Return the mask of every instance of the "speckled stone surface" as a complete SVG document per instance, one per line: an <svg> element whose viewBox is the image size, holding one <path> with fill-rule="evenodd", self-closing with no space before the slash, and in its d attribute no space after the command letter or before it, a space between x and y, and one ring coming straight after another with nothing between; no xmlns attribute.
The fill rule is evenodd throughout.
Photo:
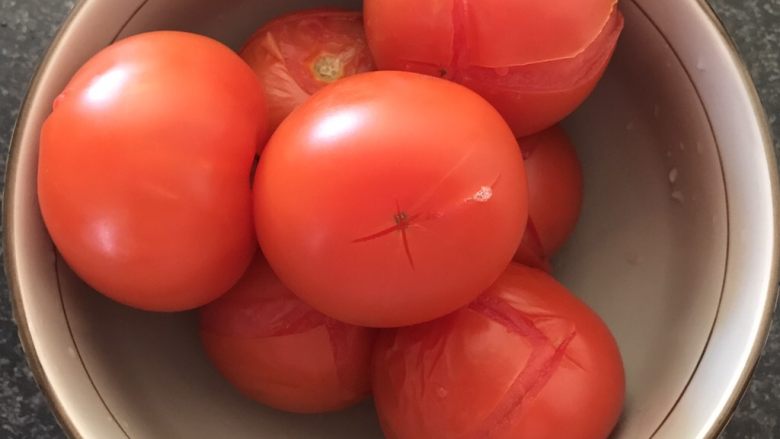
<svg viewBox="0 0 780 439"><path fill-rule="evenodd" d="M14 122L30 78L43 52L74 2L59 0L0 0L0 141L2 166L4 170L8 146ZM0 277L0 438L28 438L43 439L64 437L33 379L21 350L11 312L4 272ZM754 78L766 108L776 139L780 139L780 29L780 0L710 0L736 42ZM721 439L749 439L780 438L780 323L771 332L765 351L752 382L732 421L722 435ZM775 140L775 147L780 153L780 142Z"/></svg>
<svg viewBox="0 0 780 439"><path fill-rule="evenodd" d="M0 140L2 167L4 171L11 132L32 73L61 22L73 5L73 1L51 0L0 0ZM4 271L0 280L0 438L31 438L40 439L65 437L50 411L47 402L38 389L28 367L18 339L8 294L7 282Z"/></svg>

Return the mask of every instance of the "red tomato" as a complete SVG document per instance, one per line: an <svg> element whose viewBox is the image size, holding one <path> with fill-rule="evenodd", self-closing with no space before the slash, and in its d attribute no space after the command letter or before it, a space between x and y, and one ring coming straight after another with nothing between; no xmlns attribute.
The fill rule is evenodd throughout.
<svg viewBox="0 0 780 439"><path fill-rule="evenodd" d="M256 32L241 51L241 56L253 69L265 87L271 128L275 129L284 118L315 92L338 79L358 73L374 70L374 64L366 42L361 12L325 10L307 10L279 18L265 25Z"/></svg>
<svg viewBox="0 0 780 439"><path fill-rule="evenodd" d="M375 330L345 324L326 317L306 305L283 286L262 257L258 256L240 282L224 296L202 309L200 323L201 338L207 354L219 371L241 392L255 400L281 410L303 413L312 413L339 410L364 399L370 392L370 359Z"/></svg>
<svg viewBox="0 0 780 439"><path fill-rule="evenodd" d="M455 0L424 2L412 0L364 0L364 9L367 38L378 67L390 70L405 70L439 76L458 82L478 92L499 110L518 136L528 135L554 125L581 104L594 88L608 64L623 25L622 15L617 9L617 0L485 0L478 2Z"/></svg>
<svg viewBox="0 0 780 439"><path fill-rule="evenodd" d="M502 273L518 246L527 220L527 197L522 155L509 127L488 103L462 86L436 78L405 72L373 72L346 78L317 93L284 121L263 150L255 180L255 217L260 244L274 270L291 290L319 311L340 320L365 326L386 327L418 323L442 316L472 301Z"/></svg>
<svg viewBox="0 0 780 439"><path fill-rule="evenodd" d="M383 331L376 342L372 383L376 406L387 439L472 438L513 439L522 438L545 439L605 439L618 421L624 397L624 374L620 354L611 333L597 315L548 275L535 269L513 264L488 292L469 306L442 319L412 327Z"/></svg>
<svg viewBox="0 0 780 439"><path fill-rule="evenodd" d="M228 290L240 277L258 247L253 237L251 193L249 183L250 169L259 140L266 136L266 113L262 90L252 72L232 50L206 37L181 32L155 32L130 37L101 51L81 68L54 103L54 107L41 132L38 178L38 194L43 217L52 239L68 264L90 285L119 302L150 311L178 311L202 306Z"/></svg>
<svg viewBox="0 0 780 439"><path fill-rule="evenodd" d="M515 257L515 261L540 268L546 268L548 260L565 242L575 227L580 213L582 201L582 170L575 150L568 137L561 127L556 126L547 130L519 140L524 157L528 182L529 198L529 218L526 233Z"/></svg>

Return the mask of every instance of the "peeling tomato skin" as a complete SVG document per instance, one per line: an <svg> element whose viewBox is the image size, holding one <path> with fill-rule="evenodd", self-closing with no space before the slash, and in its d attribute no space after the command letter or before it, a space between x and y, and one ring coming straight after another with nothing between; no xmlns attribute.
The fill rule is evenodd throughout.
<svg viewBox="0 0 780 439"><path fill-rule="evenodd" d="M526 136L550 127L564 118L583 102L593 90L604 72L613 52L623 24L623 18L614 0L592 0L593 7L556 5L571 0L512 2L513 10L504 2L471 2L463 0L433 1L440 7L415 10L415 18L405 19L410 14L400 14L407 9L392 0L366 0L364 6L367 38L379 68L411 71L445 78L462 84L477 92L493 104L505 118L517 136ZM421 43L419 35L428 36L438 44ZM534 25L523 26L528 19L536 21Z"/></svg>
<svg viewBox="0 0 780 439"><path fill-rule="evenodd" d="M582 169L575 148L564 130L559 125L539 133L518 140L523 152L527 173L529 197L529 220L523 240L513 260L527 265L549 271L549 265L544 265L565 243L573 231L579 218L583 200L583 178Z"/></svg>
<svg viewBox="0 0 780 439"><path fill-rule="evenodd" d="M614 51L623 26L623 17L619 10L615 10L603 35L599 36L595 44L573 59L544 62L520 67L507 68L505 75L473 68L461 75L459 82L480 94L498 109L519 137L527 136L549 128L562 120L583 103L592 92L605 72Z"/></svg>
<svg viewBox="0 0 780 439"><path fill-rule="evenodd" d="M206 354L222 375L242 393L252 399L278 409L300 413L317 413L338 410L357 403L370 393L370 365L371 351L376 332L370 329L349 325L329 318L312 309L297 298L279 282L262 256L258 255L240 282L226 295L202 309L200 315L200 335Z"/></svg>
<svg viewBox="0 0 780 439"><path fill-rule="evenodd" d="M311 9L279 17L258 29L242 48L240 55L252 68L264 86L269 112L271 130L275 130L285 117L317 91L338 79L359 73L375 70L374 62L365 40L362 13L329 9ZM323 65L331 67L326 78L320 72Z"/></svg>
<svg viewBox="0 0 780 439"><path fill-rule="evenodd" d="M373 392L381 423L388 437L398 439L420 439L434 437L460 439L510 439L523 438L546 439L605 439L616 423L622 408L625 389L622 361L615 342L607 327L597 315L548 275L538 270L513 264L488 292L470 306L436 321L412 327L382 331L375 345L372 378Z"/></svg>

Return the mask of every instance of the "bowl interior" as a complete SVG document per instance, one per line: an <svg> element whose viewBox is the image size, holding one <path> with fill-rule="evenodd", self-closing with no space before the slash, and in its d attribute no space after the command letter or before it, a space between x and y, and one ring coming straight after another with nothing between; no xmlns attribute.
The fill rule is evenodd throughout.
<svg viewBox="0 0 780 439"><path fill-rule="evenodd" d="M697 367L713 327L723 288L728 238L727 199L720 157L706 109L683 63L654 22L636 1L624 1L621 6L627 23L612 65L591 99L564 123L575 142L585 170L585 200L583 214L573 239L555 261L556 276L601 315L616 335L626 364L628 395L623 418L614 436L621 438L651 437L673 409ZM88 422L114 425L128 437L249 438L381 438L370 402L337 414L310 416L287 415L255 404L233 391L207 362L200 348L193 314L164 315L139 312L117 305L90 290L56 257L35 209L26 213L27 229L38 245L26 256L40 261L34 269L40 287L28 294L63 305L27 311L55 315L52 325L64 323L62 351L38 355L65 355L70 366L87 370L87 382L60 383L64 387L91 386L106 410ZM322 5L359 8L359 0L297 0L277 1L138 0L136 5L101 10L112 19L98 22L97 9L82 13L80 26L109 26L118 38L147 30L178 29L211 35L236 48L263 22L287 11ZM77 62L54 67L57 80L48 87L52 94L66 82ZM78 41L64 40L61 54ZM34 195L34 176L26 183L29 193Z"/></svg>

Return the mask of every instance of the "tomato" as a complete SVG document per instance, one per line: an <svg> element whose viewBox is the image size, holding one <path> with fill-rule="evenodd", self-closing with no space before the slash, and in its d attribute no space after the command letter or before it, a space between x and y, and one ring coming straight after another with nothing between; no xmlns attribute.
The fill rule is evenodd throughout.
<svg viewBox="0 0 780 439"><path fill-rule="evenodd" d="M250 171L258 142L266 136L266 110L261 88L251 70L228 47L206 37L180 32L153 32L127 38L101 51L80 69L54 103L52 112L45 122L41 133L37 191L44 221L56 246L72 269L93 288L124 304L152 311L178 311L201 306L228 290L240 277L257 248L253 231Z"/></svg>
<svg viewBox="0 0 780 439"><path fill-rule="evenodd" d="M387 439L467 438L605 439L619 418L624 397L624 374L620 354L611 333L597 315L548 275L538 270L513 264L486 293L466 308L438 320L417 326L382 331L375 345L372 385L376 406Z"/></svg>
<svg viewBox="0 0 780 439"><path fill-rule="evenodd" d="M262 153L255 179L255 216L259 242L272 267L286 285L307 303L327 315L353 324L378 327L399 326L434 319L471 302L501 274L519 245L527 218L527 192L522 157L514 135L496 111L480 97L458 84L427 76L402 72L371 72L346 78L318 92L279 126Z"/></svg>
<svg viewBox="0 0 780 439"><path fill-rule="evenodd" d="M601 77L611 57L623 25L623 18L617 7L617 0L518 0L510 2L502 0L485 0L478 2L455 0L420 2L412 0L364 0L365 23L368 42L379 69L405 70L439 76L458 82L478 92L495 106L507 120L517 136L525 136L547 128L560 121L584 101Z"/></svg>
<svg viewBox="0 0 780 439"><path fill-rule="evenodd" d="M546 266L549 258L564 244L576 225L582 205L582 170L574 147L563 129L556 126L537 134L519 140L525 161L529 194L529 218L526 233L515 257L516 261L541 268Z"/></svg>
<svg viewBox="0 0 780 439"><path fill-rule="evenodd" d="M303 413L323 412L341 409L364 399L370 392L370 362L375 330L349 325L324 316L306 305L281 284L262 256L258 256L238 284L225 295L202 309L200 316L200 334L206 353L220 372L241 392L255 400L281 410Z"/></svg>
<svg viewBox="0 0 780 439"><path fill-rule="evenodd" d="M241 51L241 56L253 69L265 87L271 128L275 129L284 118L316 91L341 78L363 72L374 70L374 64L366 42L361 12L322 10L307 10L279 18L263 26L254 34Z"/></svg>

